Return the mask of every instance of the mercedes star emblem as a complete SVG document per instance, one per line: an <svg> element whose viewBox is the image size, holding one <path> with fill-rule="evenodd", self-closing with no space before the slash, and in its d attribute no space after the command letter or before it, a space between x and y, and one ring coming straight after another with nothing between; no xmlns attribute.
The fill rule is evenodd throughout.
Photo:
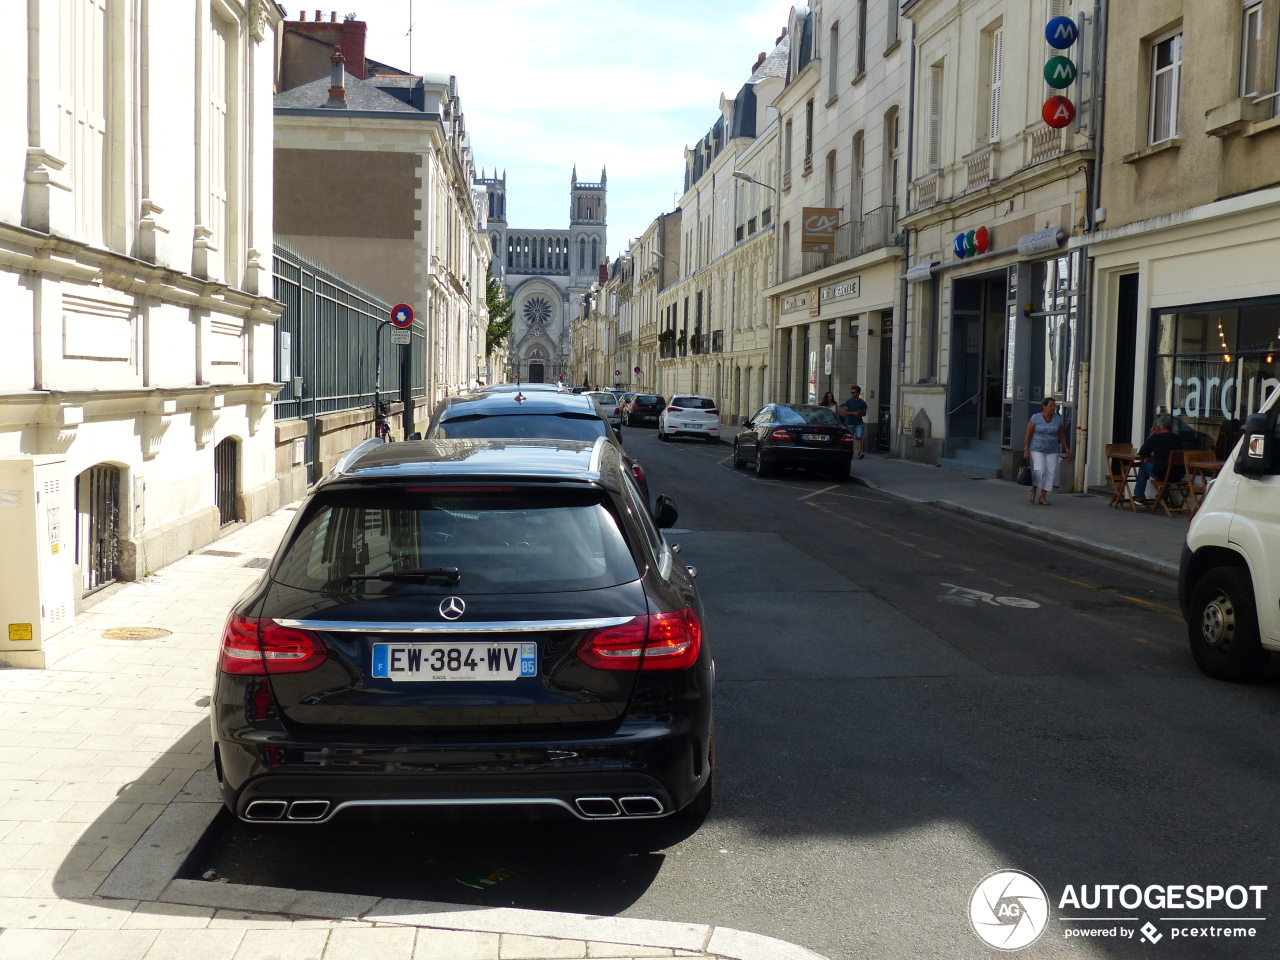
<svg viewBox="0 0 1280 960"><path fill-rule="evenodd" d="M442 617L449 620L455 620L461 617L465 611L465 603L460 597L452 596L444 599L439 606L439 611Z"/></svg>

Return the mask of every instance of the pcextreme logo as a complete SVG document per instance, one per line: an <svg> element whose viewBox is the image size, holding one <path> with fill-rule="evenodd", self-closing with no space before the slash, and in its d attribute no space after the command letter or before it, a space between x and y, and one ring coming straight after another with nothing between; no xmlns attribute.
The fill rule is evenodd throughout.
<svg viewBox="0 0 1280 960"><path fill-rule="evenodd" d="M1062 939L1102 939L1135 940L1148 946L1188 939L1256 939L1263 921L1263 897L1269 886L1257 884L1093 884L1065 884L1056 906ZM1050 898L1043 886L1030 874L1006 868L987 875L975 887L969 901L969 921L974 932L985 944L1006 951L1020 950L1037 942L1050 924Z"/></svg>

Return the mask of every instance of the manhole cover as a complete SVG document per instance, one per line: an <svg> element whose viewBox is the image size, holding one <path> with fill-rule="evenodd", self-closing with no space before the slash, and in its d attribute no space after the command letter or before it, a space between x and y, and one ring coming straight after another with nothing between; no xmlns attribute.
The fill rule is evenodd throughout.
<svg viewBox="0 0 1280 960"><path fill-rule="evenodd" d="M200 555L205 555L227 557L241 556L241 552L228 551L222 550L210 549L206 550L200 551Z"/></svg>
<svg viewBox="0 0 1280 960"><path fill-rule="evenodd" d="M268 567L270 562L269 558L252 558L241 565L244 567L251 568L264 569Z"/></svg>
<svg viewBox="0 0 1280 960"><path fill-rule="evenodd" d="M162 628L146 627L123 627L108 629L101 634L103 638L115 640L127 640L134 641L159 639L170 635L171 631Z"/></svg>

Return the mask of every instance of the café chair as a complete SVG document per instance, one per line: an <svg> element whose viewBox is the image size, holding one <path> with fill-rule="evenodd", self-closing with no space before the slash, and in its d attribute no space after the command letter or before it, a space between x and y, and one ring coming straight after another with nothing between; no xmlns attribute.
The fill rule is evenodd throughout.
<svg viewBox="0 0 1280 960"><path fill-rule="evenodd" d="M1171 450L1169 454L1165 478L1157 480L1153 478L1152 482L1158 491L1151 507L1152 514L1162 507L1170 518L1176 513L1187 513L1191 511L1190 502L1192 496L1188 479L1185 469L1185 450ZM1179 499L1173 505L1171 495L1176 493ZM1172 479L1180 474L1180 479Z"/></svg>
<svg viewBox="0 0 1280 960"><path fill-rule="evenodd" d="M1138 461L1134 459L1116 459L1120 457L1132 458L1137 456L1133 447L1130 443L1112 443L1105 445L1105 454L1108 472L1107 479L1112 485L1114 493L1109 503L1110 507L1119 507L1127 503L1136 514L1137 507L1133 498L1140 493L1135 490L1131 495L1127 487L1136 480L1136 469Z"/></svg>
<svg viewBox="0 0 1280 960"><path fill-rule="evenodd" d="M1196 469L1199 464L1216 463L1216 453L1212 451L1194 451L1183 451L1183 458L1186 469L1186 481L1189 493L1189 503L1188 520L1195 514L1208 492L1209 476L1205 473ZM1196 484L1197 479L1202 480L1203 484Z"/></svg>

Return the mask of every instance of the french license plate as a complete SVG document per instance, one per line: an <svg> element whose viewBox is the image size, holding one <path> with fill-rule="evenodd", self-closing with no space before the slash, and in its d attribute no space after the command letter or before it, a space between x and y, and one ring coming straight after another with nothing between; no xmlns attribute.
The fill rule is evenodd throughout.
<svg viewBox="0 0 1280 960"><path fill-rule="evenodd" d="M704 424L698 423L690 423L686 422L683 426L687 429L702 429Z"/></svg>
<svg viewBox="0 0 1280 960"><path fill-rule="evenodd" d="M537 675L537 644L532 642L513 643L432 645L411 643L397 644L373 644L372 675L376 678L385 678L395 681L507 681Z"/></svg>
<svg viewBox="0 0 1280 960"><path fill-rule="evenodd" d="M809 441L817 441L824 442L830 439L827 435L805 433L807 434L802 434L802 440Z"/></svg>

